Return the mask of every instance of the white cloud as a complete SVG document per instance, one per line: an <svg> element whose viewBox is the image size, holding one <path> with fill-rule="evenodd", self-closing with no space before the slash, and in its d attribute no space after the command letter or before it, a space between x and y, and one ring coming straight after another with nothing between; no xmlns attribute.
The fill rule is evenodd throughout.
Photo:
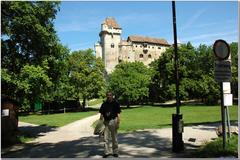
<svg viewBox="0 0 240 160"><path fill-rule="evenodd" d="M207 9L200 9L202 10L198 10L196 13L196 14L193 15L184 25L180 27L180 30L186 30L187 29L194 24L197 20L206 10Z"/></svg>
<svg viewBox="0 0 240 160"><path fill-rule="evenodd" d="M185 42L189 41L198 40L211 38L218 37L216 38L220 37L232 35L236 35L237 33L237 31L231 31L227 32L216 33L202 34L195 36L184 38L180 39Z"/></svg>

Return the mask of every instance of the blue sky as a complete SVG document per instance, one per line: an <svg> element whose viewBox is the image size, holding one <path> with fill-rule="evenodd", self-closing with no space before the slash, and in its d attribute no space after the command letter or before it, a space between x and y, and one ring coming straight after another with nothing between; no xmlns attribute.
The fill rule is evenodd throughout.
<svg viewBox="0 0 240 160"><path fill-rule="evenodd" d="M122 29L122 39L126 40L129 35L135 35L150 36L156 38L164 38L171 44L173 43L172 8L172 1L159 1L145 2L141 1L137 2L130 2L124 1L120 2L114 1L107 1L103 2L99 1L92 1L88 2L80 1L61 1L60 11L58 13L54 22L58 36L62 44L67 46L73 51L86 49L90 48L94 49L94 43L99 41L99 35L101 24L106 17L114 17ZM189 41L196 47L202 44L212 45L216 39L223 39L229 42L238 41L238 5L237 1L228 2L220 1L200 1L177 1L176 4L177 30L178 39L181 43L185 43Z"/></svg>

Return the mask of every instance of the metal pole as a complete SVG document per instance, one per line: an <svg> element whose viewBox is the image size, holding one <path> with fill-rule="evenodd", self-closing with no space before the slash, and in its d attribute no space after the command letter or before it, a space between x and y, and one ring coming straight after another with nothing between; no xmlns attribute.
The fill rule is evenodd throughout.
<svg viewBox="0 0 240 160"><path fill-rule="evenodd" d="M179 89L179 73L178 69L179 65L178 59L177 44L177 36L176 21L175 2L176 1L172 1L172 5L173 23L174 41L174 53L175 51L174 58L175 75L176 91L176 114L172 114L172 151L175 152L179 152L184 150L184 143L182 139L183 127L183 122L182 117L183 117L180 113L180 108Z"/></svg>
<svg viewBox="0 0 240 160"><path fill-rule="evenodd" d="M175 1L172 1L172 9L173 19L173 23L174 39L174 50L175 54L174 59L175 73L176 89L176 114L179 115L180 113L180 106L179 91L179 70L178 72L179 64L178 59L177 44L177 36L176 21L175 3Z"/></svg>
<svg viewBox="0 0 240 160"><path fill-rule="evenodd" d="M223 98L223 82L221 82L220 84L220 88L221 92L220 90L221 94L221 109L222 123L222 129L223 143L223 148L225 151L226 141L226 136L225 121L225 112Z"/></svg>
<svg viewBox="0 0 240 160"><path fill-rule="evenodd" d="M227 123L228 131L228 138L232 137L231 136L230 127L231 127L230 123L230 119L228 106L225 106L226 119ZM229 142L229 139L228 140Z"/></svg>

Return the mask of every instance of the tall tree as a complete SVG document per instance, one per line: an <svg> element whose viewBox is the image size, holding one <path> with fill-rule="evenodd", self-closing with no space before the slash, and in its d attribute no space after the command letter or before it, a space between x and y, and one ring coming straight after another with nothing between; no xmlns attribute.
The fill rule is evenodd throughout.
<svg viewBox="0 0 240 160"><path fill-rule="evenodd" d="M101 96L102 92L105 88L104 71L104 65L101 59L97 58L93 55L93 51L90 49L81 51L74 51L68 58L68 68L70 75L70 83L72 90L72 97L78 100L82 99L83 101L82 106L83 111L85 108L85 104L87 99L95 98Z"/></svg>
<svg viewBox="0 0 240 160"><path fill-rule="evenodd" d="M1 57L2 61L1 70L3 74L1 78L2 86L2 94L5 94L14 99L17 99L21 101L28 101L22 97L34 97L38 98L41 97L46 99L47 97L41 96L47 91L50 99L51 91L55 90L50 88L55 86L57 79L59 79L59 69L62 69L62 61L68 52L66 48L61 45L54 29L53 21L59 9L60 2L40 1L2 1L1 4L1 29L2 34L1 39L1 48L2 52ZM36 91L39 86L42 86L40 90ZM33 98L31 101L30 103L34 102ZM37 73L43 73L41 75Z"/></svg>
<svg viewBox="0 0 240 160"><path fill-rule="evenodd" d="M231 58L232 68L231 67L232 73L232 79L231 84L232 92L234 97L238 97L238 72L237 74L238 70L238 45L239 41L238 43L236 42L232 42L230 45L231 54Z"/></svg>
<svg viewBox="0 0 240 160"><path fill-rule="evenodd" d="M212 48L204 45L200 45L196 50L190 43L180 45L178 52L180 56L179 61L180 64L179 69L179 73L180 85L179 89L181 100L197 98L205 100L208 103L214 103L218 100L219 96L219 87L217 83L214 79L214 58ZM175 80L174 76L175 72L174 69L174 60L173 48L169 48L159 59L150 64L151 68L155 71L153 75L150 90L150 95L153 101L162 101L171 100L175 98Z"/></svg>
<svg viewBox="0 0 240 160"><path fill-rule="evenodd" d="M147 97L148 95L149 89L149 85L151 76L150 70L141 62L123 62L119 64L118 64L115 69L109 76L108 88L112 91L113 91L116 96L118 99L123 101L129 105L129 103L140 101Z"/></svg>

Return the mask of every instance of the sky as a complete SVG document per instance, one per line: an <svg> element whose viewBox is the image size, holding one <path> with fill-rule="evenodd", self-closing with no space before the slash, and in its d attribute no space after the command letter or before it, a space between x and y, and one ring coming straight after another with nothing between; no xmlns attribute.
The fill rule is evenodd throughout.
<svg viewBox="0 0 240 160"><path fill-rule="evenodd" d="M89 48L94 49L94 44L100 40L99 35L101 24L106 17L114 17L122 29L122 39L126 40L128 36L133 35L149 36L155 38L164 38L169 44L173 44L173 33L172 10L172 1L154 1L150 2L138 1L88 1L63 1L60 6L60 10L57 14L56 18L54 22L58 37L63 45L68 47L71 51L84 50ZM238 41L238 1L176 1L176 14L177 32L178 42L183 43L191 42L196 48L201 44L211 45L218 39L223 39L229 43Z"/></svg>

